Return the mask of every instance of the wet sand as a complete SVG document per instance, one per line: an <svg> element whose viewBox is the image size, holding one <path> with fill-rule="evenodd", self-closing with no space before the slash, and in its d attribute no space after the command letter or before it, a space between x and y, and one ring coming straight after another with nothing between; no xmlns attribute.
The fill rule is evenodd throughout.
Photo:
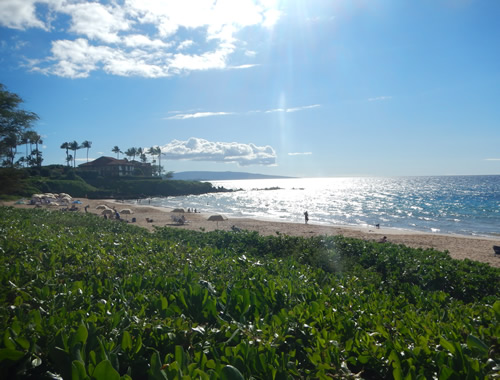
<svg viewBox="0 0 500 380"><path fill-rule="evenodd" d="M166 226L199 231L230 230L232 226L247 230L256 231L262 235L274 235L278 232L287 235L308 237L339 235L373 241L377 241L386 235L388 242L424 249L430 248L442 251L448 251L451 257L457 259L469 259L486 263L495 267L500 267L500 255L495 256L492 245L500 245L500 238L470 237L455 235L422 233L418 232L387 229L345 227L322 225L315 225L312 219L308 225L304 224L242 218L231 218L219 222L207 220L210 215L201 213L174 213L171 209L146 205L131 205L112 200L91 200L78 198L83 203L79 207L79 212L84 212L84 206L88 205L88 212L100 215L102 211L95 208L99 205L106 205L119 211L126 209L132 210L133 214L129 215L122 214L122 218L131 222L135 218L134 224L153 231L156 226L161 227ZM32 208L35 206L25 205L19 205L14 202L3 202L3 205L26 208ZM187 223L182 225L175 223L171 217L180 217L184 215ZM51 207L58 211L61 207ZM109 222L116 222L114 219Z"/></svg>

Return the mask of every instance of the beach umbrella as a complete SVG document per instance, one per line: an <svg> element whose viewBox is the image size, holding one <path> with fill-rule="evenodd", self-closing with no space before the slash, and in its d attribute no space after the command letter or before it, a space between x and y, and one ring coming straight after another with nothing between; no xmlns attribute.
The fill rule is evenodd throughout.
<svg viewBox="0 0 500 380"><path fill-rule="evenodd" d="M214 215L209 216L207 220L210 221L216 221L217 223L217 228L218 226L218 222L221 221L227 220L227 218L225 216L218 214Z"/></svg>
<svg viewBox="0 0 500 380"><path fill-rule="evenodd" d="M108 209L104 209L101 213L101 215L107 215L105 214L111 215L115 212L111 209L107 208Z"/></svg>
<svg viewBox="0 0 500 380"><path fill-rule="evenodd" d="M119 212L122 214L133 214L133 211L130 209L123 209Z"/></svg>
<svg viewBox="0 0 500 380"><path fill-rule="evenodd" d="M104 210L109 209L106 205L99 205L95 207L97 208L96 209L100 210Z"/></svg>

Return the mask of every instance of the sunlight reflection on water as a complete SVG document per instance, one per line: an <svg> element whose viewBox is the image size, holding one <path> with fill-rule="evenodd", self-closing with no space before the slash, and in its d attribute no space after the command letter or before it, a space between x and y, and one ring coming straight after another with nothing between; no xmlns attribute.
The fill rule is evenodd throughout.
<svg viewBox="0 0 500 380"><path fill-rule="evenodd" d="M197 196L154 198L152 204L160 206L171 207L196 208L202 212L213 213L221 213L234 217L252 217L303 223L303 212L308 210L311 223L335 225L370 226L381 223L384 227L446 233L455 233L469 235L497 235L500 231L500 176L450 176L446 177L357 178L314 178L220 181L210 181L216 186L222 186L228 189L242 189L229 193L206 194Z"/></svg>

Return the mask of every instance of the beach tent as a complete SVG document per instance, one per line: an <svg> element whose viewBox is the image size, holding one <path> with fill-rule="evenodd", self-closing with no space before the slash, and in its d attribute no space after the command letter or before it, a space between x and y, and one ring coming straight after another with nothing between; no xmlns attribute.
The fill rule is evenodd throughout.
<svg viewBox="0 0 500 380"><path fill-rule="evenodd" d="M218 226L218 222L221 221L227 220L227 218L225 216L218 214L214 215L209 216L207 220L210 221L216 221L217 223L217 228Z"/></svg>
<svg viewBox="0 0 500 380"><path fill-rule="evenodd" d="M76 200L71 203L75 204L82 204L82 202L78 200Z"/></svg>
<svg viewBox="0 0 500 380"><path fill-rule="evenodd" d="M174 213L183 213L185 212L183 208L177 208L171 211Z"/></svg>

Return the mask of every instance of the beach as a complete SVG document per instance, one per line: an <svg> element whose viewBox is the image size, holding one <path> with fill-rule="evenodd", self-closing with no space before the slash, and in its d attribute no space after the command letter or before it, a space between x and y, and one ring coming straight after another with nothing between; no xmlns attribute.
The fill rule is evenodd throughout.
<svg viewBox="0 0 500 380"><path fill-rule="evenodd" d="M222 221L208 221L210 214L187 212L187 207L184 213L175 212L171 209L160 207L155 207L144 204L140 205L124 203L114 200L95 200L76 198L83 203L77 205L79 212L85 212L85 206L89 206L86 211L97 215L101 215L102 210L95 208L100 205L106 205L117 210L130 209L132 214L121 214L122 219L130 223L152 231L157 227L165 226L207 232L217 230L223 230L230 231L233 226L243 230L255 231L262 235L275 235L279 233L294 236L310 237L315 236L332 236L339 235L371 241L378 241L385 235L389 243L400 244L415 248L432 249L443 251L448 251L450 256L455 259L468 259L486 263L494 267L500 267L500 256L494 256L493 245L500 245L500 238L471 237L447 234L422 233L407 230L369 228L344 227L315 224L312 218L308 224L293 223L243 218L229 218ZM35 206L10 202L3 202L2 205L26 208L34 208ZM178 224L172 219L181 217L184 216L186 223ZM52 207L56 211L62 207ZM119 222L114 219L109 222ZM135 222L131 223L134 217Z"/></svg>

